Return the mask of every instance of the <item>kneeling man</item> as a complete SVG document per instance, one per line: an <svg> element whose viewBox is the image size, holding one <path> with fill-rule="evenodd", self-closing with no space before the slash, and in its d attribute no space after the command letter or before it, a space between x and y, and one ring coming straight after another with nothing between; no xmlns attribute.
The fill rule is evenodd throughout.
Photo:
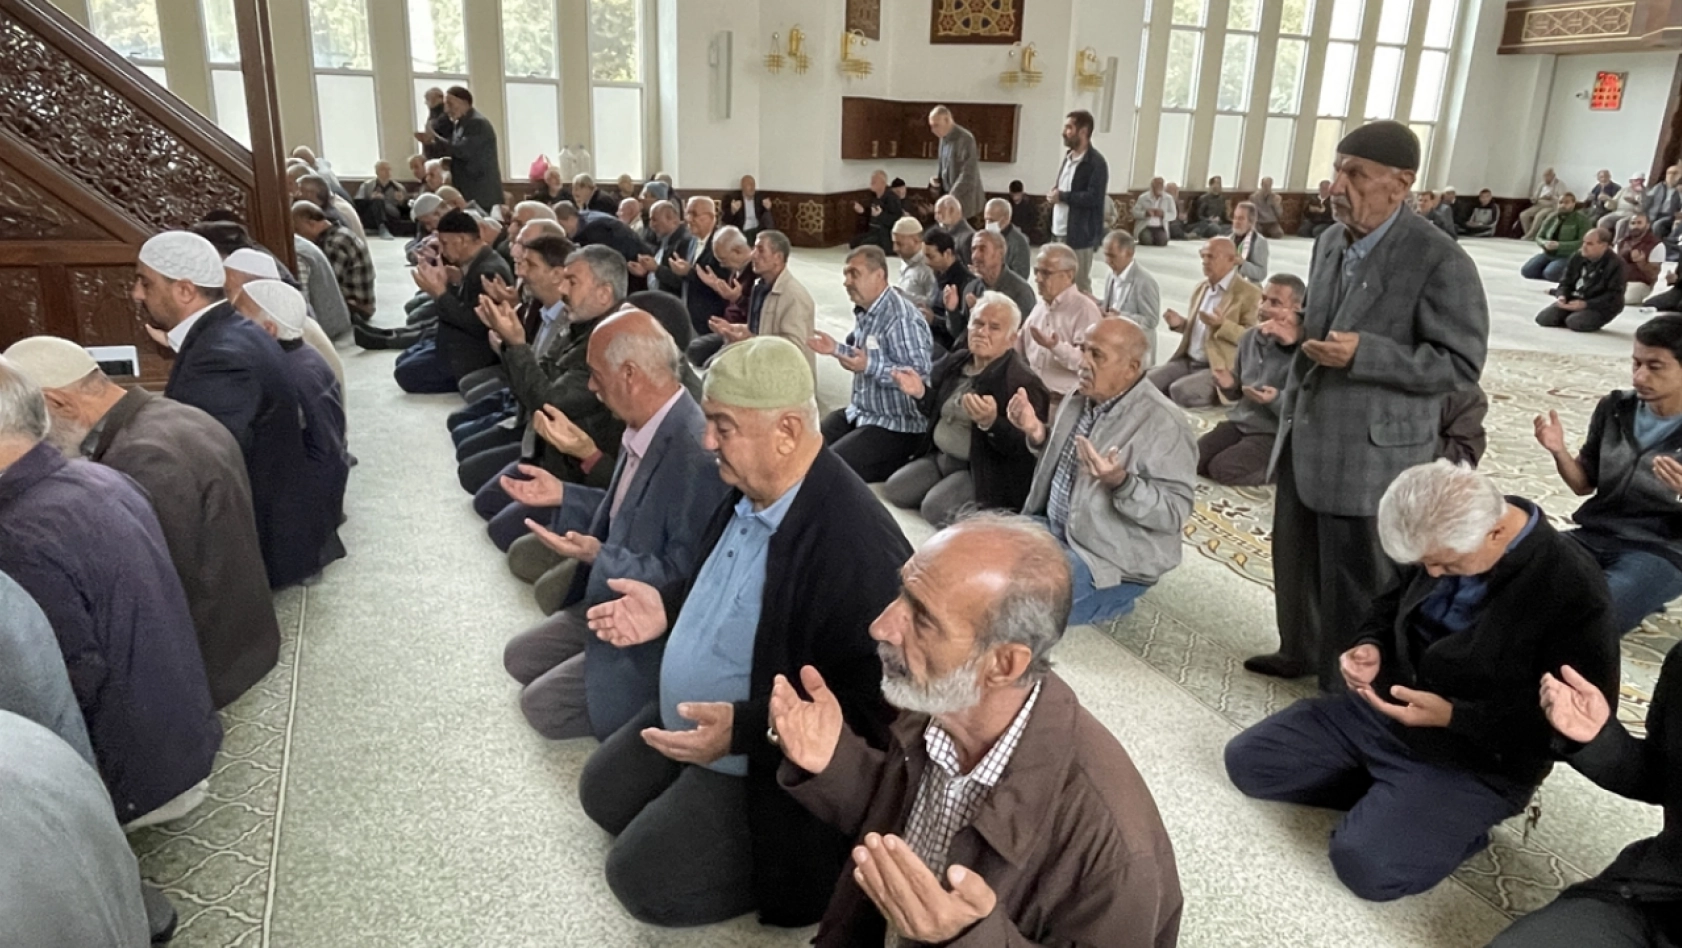
<svg viewBox="0 0 1682 948"><path fill-rule="evenodd" d="M1381 498L1376 522L1384 551L1404 567L1399 583L1375 601L1366 623L1352 634L1339 663L1348 690L1300 701L1241 733L1225 748L1228 776L1246 796L1348 811L1330 837L1330 859L1339 879L1361 898L1382 902L1427 891L1488 844L1490 827L1522 811L1552 766L1552 732L1536 700L1538 680L1569 665L1614 702L1618 685L1618 647L1606 585L1590 555L1554 530L1538 507L1520 498L1504 498L1489 479L1465 466L1441 460L1403 470Z"/></svg>
<svg viewBox="0 0 1682 948"><path fill-rule="evenodd" d="M1197 455L1194 438L1183 412L1143 376L1148 343L1142 329L1129 320L1111 318L1094 325L1083 340L1077 390L1064 400L1050 429L1036 415L1024 389L1018 389L1007 408L1009 421L1022 431L1039 460L1023 512L1044 519L1053 535L1063 544L1074 572L1071 624L1094 623L1129 613L1136 599L1180 561L1182 525L1192 509Z"/></svg>
<svg viewBox="0 0 1682 948"><path fill-rule="evenodd" d="M883 692L902 711L886 751L873 749L848 728L836 697L814 667L800 671L805 697L779 675L770 703L774 732L787 757L778 775L782 786L819 816L859 840L813 943L821 946L924 943L960 946L1047 944L1171 948L1177 939L1183 901L1173 851L1149 789L1118 742L1050 668L1049 653L1062 636L1071 600L1069 569L1058 546L1032 519L986 513L948 528L931 538L902 570L903 592L870 627L880 655Z"/></svg>

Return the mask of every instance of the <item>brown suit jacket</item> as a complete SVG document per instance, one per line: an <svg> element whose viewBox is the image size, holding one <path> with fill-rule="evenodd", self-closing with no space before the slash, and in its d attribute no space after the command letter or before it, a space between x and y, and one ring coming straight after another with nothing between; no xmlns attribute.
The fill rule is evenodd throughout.
<svg viewBox="0 0 1682 948"><path fill-rule="evenodd" d="M1224 297L1217 309L1225 321L1207 335L1205 346L1208 363L1213 368L1230 369L1235 362L1238 344L1245 330L1257 323L1262 294L1261 289L1235 273ZM1193 293L1190 309L1184 314L1188 322L1181 330L1181 340L1173 358L1185 357L1189 351L1191 327L1197 319L1205 295L1210 285L1206 280L1199 283Z"/></svg>
<svg viewBox="0 0 1682 948"><path fill-rule="evenodd" d="M949 849L950 862L976 871L999 897L995 911L949 944L953 946L1104 945L1113 948L1171 948L1177 941L1183 901L1172 848L1149 790L1119 743L1080 703L1067 684L1049 674L1007 768L971 824L958 830ZM827 769L815 776L783 761L778 781L815 815L858 840L867 832L905 834L922 775L929 763L923 737L929 718L903 713L893 727L888 750L876 751L846 730ZM821 947L883 944L887 923L854 879L852 862L846 864L813 944Z"/></svg>
<svg viewBox="0 0 1682 948"><path fill-rule="evenodd" d="M815 304L809 292L786 268L772 286L762 306L758 334L785 338L799 347L816 377L815 356L808 344L815 327Z"/></svg>

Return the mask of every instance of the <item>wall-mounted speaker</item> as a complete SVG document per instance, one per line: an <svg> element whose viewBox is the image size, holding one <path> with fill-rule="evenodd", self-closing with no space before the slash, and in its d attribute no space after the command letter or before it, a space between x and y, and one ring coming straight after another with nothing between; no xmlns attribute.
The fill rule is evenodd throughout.
<svg viewBox="0 0 1682 948"><path fill-rule="evenodd" d="M1118 58L1112 56L1107 59L1104 74L1104 83L1100 91L1099 102L1099 130L1104 133L1111 132L1119 72Z"/></svg>
<svg viewBox="0 0 1682 948"><path fill-rule="evenodd" d="M731 117L732 48L733 34L729 31L719 31L711 40L708 53L708 63L710 72L709 113L714 120L725 120Z"/></svg>

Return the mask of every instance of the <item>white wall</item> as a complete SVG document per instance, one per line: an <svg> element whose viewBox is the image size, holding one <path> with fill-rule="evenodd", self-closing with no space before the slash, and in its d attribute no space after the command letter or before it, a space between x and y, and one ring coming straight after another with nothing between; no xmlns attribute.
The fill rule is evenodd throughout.
<svg viewBox="0 0 1682 948"><path fill-rule="evenodd" d="M1597 170L1610 169L1616 182L1623 184L1631 172L1647 173L1656 149L1679 56L1674 51L1616 55L1574 55L1557 57L1535 171L1552 164L1558 176L1580 196L1593 186ZM1596 71L1628 72L1622 108L1616 111L1591 111L1586 94L1592 89Z"/></svg>

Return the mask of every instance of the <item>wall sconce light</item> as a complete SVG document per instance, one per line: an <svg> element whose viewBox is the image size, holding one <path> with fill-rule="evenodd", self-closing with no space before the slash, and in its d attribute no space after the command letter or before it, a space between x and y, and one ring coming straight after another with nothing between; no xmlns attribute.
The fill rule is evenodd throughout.
<svg viewBox="0 0 1682 948"><path fill-rule="evenodd" d="M1000 76L1000 84L1008 88L1022 85L1030 88L1038 86L1043 78L1043 71L1034 68L1037 51L1033 43L1029 43L1025 46L1014 44L1007 55L1018 60L1019 68L1002 72Z"/></svg>
<svg viewBox="0 0 1682 948"><path fill-rule="evenodd" d="M767 72L780 73L785 65L791 65L796 74L806 74L810 64L810 58L803 50L805 34L797 24L790 29L787 41L786 54L781 50L781 39L778 33L772 33L771 52L765 56L764 61Z"/></svg>
<svg viewBox="0 0 1682 948"><path fill-rule="evenodd" d="M855 46L861 48L869 44L861 30L855 29L843 33L841 39L841 72L849 78L856 78L870 75L874 66L868 61L854 56L853 51Z"/></svg>
<svg viewBox="0 0 1682 948"><path fill-rule="evenodd" d="M1085 47L1078 52L1075 64L1075 75L1076 87L1081 91L1097 91L1102 89L1107 78L1101 69L1099 55L1093 47Z"/></svg>

